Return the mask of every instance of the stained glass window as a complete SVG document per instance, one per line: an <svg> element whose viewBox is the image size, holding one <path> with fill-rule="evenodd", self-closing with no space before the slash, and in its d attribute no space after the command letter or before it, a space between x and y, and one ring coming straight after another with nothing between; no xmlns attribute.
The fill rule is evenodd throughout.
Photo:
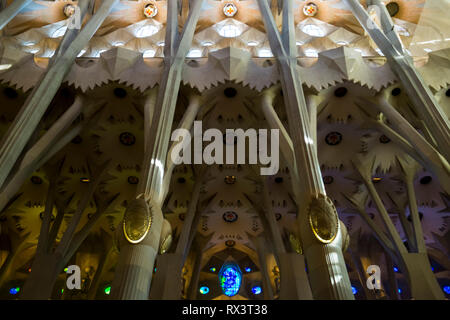
<svg viewBox="0 0 450 320"><path fill-rule="evenodd" d="M220 286L224 294L230 297L236 295L239 291L242 279L242 273L238 265L234 263L225 263L222 267L219 273L219 280Z"/></svg>

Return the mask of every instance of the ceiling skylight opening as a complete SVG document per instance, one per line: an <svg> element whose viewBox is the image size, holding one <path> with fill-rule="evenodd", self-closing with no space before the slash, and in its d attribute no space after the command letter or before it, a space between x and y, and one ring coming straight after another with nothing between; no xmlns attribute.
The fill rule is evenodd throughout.
<svg viewBox="0 0 450 320"><path fill-rule="evenodd" d="M320 27L316 25L312 24L308 24L301 27L302 32L309 35L313 37L324 37L325 35L325 31Z"/></svg>
<svg viewBox="0 0 450 320"><path fill-rule="evenodd" d="M163 41L159 41L155 44L159 47L164 47L165 46L165 42Z"/></svg>
<svg viewBox="0 0 450 320"><path fill-rule="evenodd" d="M21 44L24 46L32 46L36 44L35 42L31 41L25 41Z"/></svg>
<svg viewBox="0 0 450 320"><path fill-rule="evenodd" d="M53 32L52 37L53 38L58 38L64 36L64 34L65 34L67 30L67 26L62 26L64 27L61 27L55 31Z"/></svg>
<svg viewBox="0 0 450 320"><path fill-rule="evenodd" d="M125 42L121 41L117 41L112 44L112 45L116 47L124 46L125 44Z"/></svg>
<svg viewBox="0 0 450 320"><path fill-rule="evenodd" d="M247 42L247 45L251 47L254 47L259 45L259 42L257 41L251 40Z"/></svg>
<svg viewBox="0 0 450 320"><path fill-rule="evenodd" d="M433 49L426 48L424 48L424 51L428 53L433 51L431 50Z"/></svg>
<svg viewBox="0 0 450 320"><path fill-rule="evenodd" d="M54 50L47 50L47 51L43 53L40 57L43 58L50 58L54 56L55 52Z"/></svg>
<svg viewBox="0 0 450 320"><path fill-rule="evenodd" d="M394 25L394 31L395 31L400 35L407 37L410 37L411 35L407 29L403 27L398 25Z"/></svg>
<svg viewBox="0 0 450 320"><path fill-rule="evenodd" d="M306 57L310 57L317 58L318 57L318 53L317 50L313 49L306 49L304 52L304 53Z"/></svg>
<svg viewBox="0 0 450 320"><path fill-rule="evenodd" d="M302 41L296 41L296 45L299 46L305 45L304 44L304 42Z"/></svg>
<svg viewBox="0 0 450 320"><path fill-rule="evenodd" d="M348 42L344 41L337 41L336 44L341 46L345 46L349 44Z"/></svg>
<svg viewBox="0 0 450 320"><path fill-rule="evenodd" d="M158 27L157 27L153 25L146 25L142 27L136 32L136 37L140 38L149 37L155 34L159 31Z"/></svg>
<svg viewBox="0 0 450 320"><path fill-rule="evenodd" d="M100 49L102 50L99 50L92 56L96 58L100 57L100 56L102 53L108 51L105 49Z"/></svg>
<svg viewBox="0 0 450 320"><path fill-rule="evenodd" d="M215 43L211 41L205 41L201 42L201 45L205 47L209 47L214 45Z"/></svg>
<svg viewBox="0 0 450 320"><path fill-rule="evenodd" d="M241 29L237 26L232 24L226 24L218 30L219 35L225 38L234 38L240 36L242 33Z"/></svg>
<svg viewBox="0 0 450 320"><path fill-rule="evenodd" d="M156 51L152 49L147 49L149 50L145 50L143 53L143 57L146 58L151 58L155 56L156 52Z"/></svg>
<svg viewBox="0 0 450 320"><path fill-rule="evenodd" d="M188 58L201 58L202 56L202 50L198 49L192 49L188 52L187 57Z"/></svg>
<svg viewBox="0 0 450 320"><path fill-rule="evenodd" d="M26 52L33 54L35 54L39 52L41 50L38 48L29 48L31 49L27 49Z"/></svg>
<svg viewBox="0 0 450 320"><path fill-rule="evenodd" d="M265 58L269 58L273 57L273 54L271 50L266 48L264 48L259 50L258 51L258 57Z"/></svg>

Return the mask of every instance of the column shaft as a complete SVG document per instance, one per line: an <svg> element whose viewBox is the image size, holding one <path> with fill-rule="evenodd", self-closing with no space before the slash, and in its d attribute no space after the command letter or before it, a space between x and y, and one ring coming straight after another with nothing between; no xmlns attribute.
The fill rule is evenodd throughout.
<svg viewBox="0 0 450 320"><path fill-rule="evenodd" d="M0 13L0 30L2 30L19 12L32 2L32 0L14 0L10 5L3 9Z"/></svg>

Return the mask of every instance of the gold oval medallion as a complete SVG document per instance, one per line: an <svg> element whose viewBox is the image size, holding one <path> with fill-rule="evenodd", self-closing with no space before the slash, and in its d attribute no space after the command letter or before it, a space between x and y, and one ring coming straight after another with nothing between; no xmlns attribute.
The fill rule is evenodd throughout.
<svg viewBox="0 0 450 320"><path fill-rule="evenodd" d="M145 237L149 231L151 226L152 220L152 215L151 210L147 204L144 199L136 199L130 203L126 211L124 216L123 227L124 234L127 240L131 243L135 244L141 242Z"/></svg>
<svg viewBox="0 0 450 320"><path fill-rule="evenodd" d="M312 200L309 207L309 220L311 228L314 234L319 241L323 243L329 243L333 241L337 235L338 231L338 225L339 221L337 212L333 203L329 197L323 195L319 195L319 197Z"/></svg>

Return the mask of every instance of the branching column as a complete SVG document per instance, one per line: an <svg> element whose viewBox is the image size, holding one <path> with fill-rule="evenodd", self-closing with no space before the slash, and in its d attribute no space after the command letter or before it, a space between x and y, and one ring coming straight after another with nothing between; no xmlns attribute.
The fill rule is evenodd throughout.
<svg viewBox="0 0 450 320"><path fill-rule="evenodd" d="M415 67L412 59L406 52L402 44L400 39L394 30L394 25L384 4L379 0L370 0L368 3L376 6L379 10L382 30L372 21L369 15L358 0L345 0L356 18L364 29L370 36L386 57L389 64L393 71L402 83L417 113L424 122L437 144L439 150L448 160L450 157L450 123L442 108L438 104L431 91L420 74Z"/></svg>
<svg viewBox="0 0 450 320"><path fill-rule="evenodd" d="M0 30L2 30L19 12L32 2L32 0L14 0L10 5L3 9L0 13Z"/></svg>
<svg viewBox="0 0 450 320"><path fill-rule="evenodd" d="M59 48L53 60L51 60L48 68L40 80L38 84L29 95L25 103L14 120L2 141L0 148L0 187L2 187L6 179L26 145L59 88L66 75L69 71L78 54L87 44L109 14L118 0L103 0L102 4L94 15L87 23L79 33L74 37L75 30L68 30L61 41L61 46L67 46L63 53ZM86 12L89 4L89 0L80 1L81 13Z"/></svg>
<svg viewBox="0 0 450 320"><path fill-rule="evenodd" d="M191 4L188 18L181 34L178 34L178 1L169 1L167 11L167 21L164 53L165 65L157 96L155 108L153 112L150 130L144 130L154 136L146 138L143 171L138 188L138 193L135 200L131 201L124 218L123 231L120 236L121 243L119 260L111 291L112 299L132 299L143 300L148 299L154 263L158 252L163 216L161 210L162 200L164 196L164 183L165 167L175 108L181 81L181 73L185 58L190 48L203 0L196 0Z"/></svg>
<svg viewBox="0 0 450 320"><path fill-rule="evenodd" d="M158 256L158 264L160 272L155 275L154 283L152 287L150 299L177 300L181 298L182 288L182 269L188 253L189 251L189 237L194 234L198 227L199 219L194 219L197 214L197 207L203 182L203 174L204 170L201 169L197 176L197 180L194 187L186 216L176 248L175 253L169 253Z"/></svg>
<svg viewBox="0 0 450 320"><path fill-rule="evenodd" d="M263 0L258 0L272 51L277 58L286 109L290 126L290 134L293 144L296 170L302 174L301 184L292 186L299 189L297 200L299 205L298 222L305 255L307 262L311 287L314 298L319 299L354 299L349 279L341 249L334 241L340 227L336 210L331 200L326 196L313 139L310 128L310 119L297 67L297 50L295 40L295 31L292 0L284 0L283 5L283 25L281 37L267 1ZM318 236L321 229L326 233L325 239ZM322 225L319 220L324 222Z"/></svg>

